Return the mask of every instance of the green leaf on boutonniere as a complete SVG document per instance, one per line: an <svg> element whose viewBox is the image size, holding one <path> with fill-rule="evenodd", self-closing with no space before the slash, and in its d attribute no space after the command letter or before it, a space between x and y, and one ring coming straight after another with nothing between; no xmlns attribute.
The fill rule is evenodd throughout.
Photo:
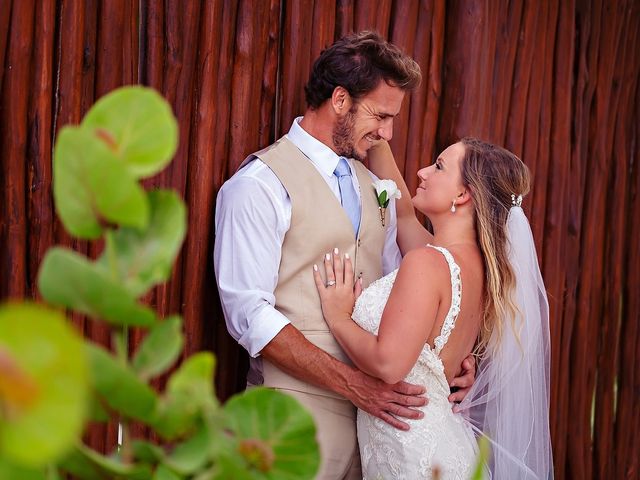
<svg viewBox="0 0 640 480"><path fill-rule="evenodd" d="M387 191L385 190L378 195L378 202L380 207L386 208L388 205L389 201L387 197Z"/></svg>

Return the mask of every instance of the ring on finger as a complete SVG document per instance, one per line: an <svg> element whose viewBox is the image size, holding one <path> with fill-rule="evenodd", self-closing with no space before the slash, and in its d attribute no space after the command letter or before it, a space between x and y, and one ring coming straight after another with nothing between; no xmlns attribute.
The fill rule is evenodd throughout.
<svg viewBox="0 0 640 480"><path fill-rule="evenodd" d="M327 287L333 286L337 283L336 282L335 280L329 280L331 281L327 281L325 285Z"/></svg>

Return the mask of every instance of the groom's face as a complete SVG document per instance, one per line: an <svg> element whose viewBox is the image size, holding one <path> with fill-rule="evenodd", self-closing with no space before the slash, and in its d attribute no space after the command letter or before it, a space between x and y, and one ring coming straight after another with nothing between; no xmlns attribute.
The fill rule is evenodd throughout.
<svg viewBox="0 0 640 480"><path fill-rule="evenodd" d="M351 101L349 110L338 118L333 130L333 141L338 155L363 161L366 157L367 152L376 141L382 139L389 141L393 135L393 120L399 113L405 95L404 91L397 87L391 86L382 81L376 88L356 101Z"/></svg>

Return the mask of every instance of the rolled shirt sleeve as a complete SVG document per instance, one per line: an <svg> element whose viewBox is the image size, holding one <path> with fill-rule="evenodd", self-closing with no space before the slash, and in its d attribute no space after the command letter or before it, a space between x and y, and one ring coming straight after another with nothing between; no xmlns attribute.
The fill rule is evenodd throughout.
<svg viewBox="0 0 640 480"><path fill-rule="evenodd" d="M214 249L214 263L219 292L228 331L248 352L253 357L257 357L262 350L290 321L276 309L274 292L277 284L282 243L290 221L290 206L283 202L286 192L275 176L261 161L255 160L244 168L249 170L247 175L238 175L223 185L218 194L215 221L216 234Z"/></svg>

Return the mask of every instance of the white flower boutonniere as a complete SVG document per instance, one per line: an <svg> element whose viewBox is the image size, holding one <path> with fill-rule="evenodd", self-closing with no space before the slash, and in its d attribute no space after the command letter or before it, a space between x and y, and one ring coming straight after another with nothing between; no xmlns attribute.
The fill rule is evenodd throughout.
<svg viewBox="0 0 640 480"><path fill-rule="evenodd" d="M382 180L378 180L372 184L375 190L379 206L380 215L382 226L385 227L385 215L387 206L392 198L399 199L401 198L401 193L394 181L389 179Z"/></svg>

